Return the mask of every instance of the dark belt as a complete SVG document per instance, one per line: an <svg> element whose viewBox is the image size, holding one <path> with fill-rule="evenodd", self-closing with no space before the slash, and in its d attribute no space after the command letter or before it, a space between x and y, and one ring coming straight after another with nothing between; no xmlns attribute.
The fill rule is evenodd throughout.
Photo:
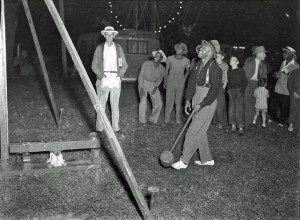
<svg viewBox="0 0 300 220"><path fill-rule="evenodd" d="M103 72L110 73L119 73L116 71L105 71Z"/></svg>
<svg viewBox="0 0 300 220"><path fill-rule="evenodd" d="M208 84L203 84L205 85L196 85L196 86L209 88L212 87Z"/></svg>

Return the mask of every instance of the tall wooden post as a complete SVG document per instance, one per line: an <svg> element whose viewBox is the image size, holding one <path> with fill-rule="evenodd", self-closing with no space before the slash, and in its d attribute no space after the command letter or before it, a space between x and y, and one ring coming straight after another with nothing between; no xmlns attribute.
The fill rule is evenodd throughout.
<svg viewBox="0 0 300 220"><path fill-rule="evenodd" d="M133 195L139 207L144 219L151 220L153 219L144 197L141 192L134 176L128 163L126 159L123 151L117 139L103 108L93 86L91 82L80 58L70 37L64 25L54 4L52 0L44 0L47 6L50 13L51 14L61 36L64 41L72 59L85 87L86 90L92 102L95 109L100 116L102 121L104 125L104 129L107 135L113 150Z"/></svg>
<svg viewBox="0 0 300 220"><path fill-rule="evenodd" d="M7 168L9 155L9 151L8 128L8 116L7 93L7 74L6 51L6 46L5 23L5 9L4 11L5 5L4 0L1 0L1 9L0 40L0 118L1 140L1 166L2 170L6 170Z"/></svg>
<svg viewBox="0 0 300 220"><path fill-rule="evenodd" d="M62 68L63 78L65 79L69 78L68 77L67 60L66 47L63 40L61 40L61 49L62 55L61 53L62 57ZM59 0L59 12L62 20L65 24L65 20L64 5L64 0Z"/></svg>
<svg viewBox="0 0 300 220"><path fill-rule="evenodd" d="M32 35L33 39L37 52L39 60L45 81L48 93L52 107L55 119L57 126L58 126L59 119L59 115L58 111L54 98L53 92L50 83L46 67L44 59L42 53L41 49L36 32L32 18L28 4L27 0L22 0L25 12L29 25Z"/></svg>

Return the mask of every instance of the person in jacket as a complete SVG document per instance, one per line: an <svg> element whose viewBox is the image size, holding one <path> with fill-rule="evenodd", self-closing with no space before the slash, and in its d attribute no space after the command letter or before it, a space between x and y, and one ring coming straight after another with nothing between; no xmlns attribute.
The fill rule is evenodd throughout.
<svg viewBox="0 0 300 220"><path fill-rule="evenodd" d="M108 97L110 94L110 100L112 116L112 127L115 132L117 132L120 130L119 123L119 101L121 89L121 82L124 75L128 67L122 47L118 44L115 44L113 41L115 37L118 33L112 26L108 26L100 32L106 39L105 43L98 45L94 53L92 64L92 69L95 74L97 78L96 85L97 93L100 100L101 105L105 110ZM96 130L102 132L104 128L102 123L103 123L99 114L97 114L96 125Z"/></svg>
<svg viewBox="0 0 300 220"><path fill-rule="evenodd" d="M269 114L270 118L267 122L271 122L273 121L278 122L278 125L281 126L287 124L290 108L290 96L289 91L287 86L287 82L290 74L293 70L299 68L299 66L297 62L296 61L296 51L292 48L288 46L286 48L282 48L283 52L283 61L279 70L279 71L274 74L274 75L277 79L274 92L272 95L270 102ZM277 113L279 109L280 111L280 116L278 119Z"/></svg>
<svg viewBox="0 0 300 220"><path fill-rule="evenodd" d="M182 154L179 161L171 165L175 169L183 169L187 168L189 161L197 149L199 150L200 160L194 162L198 165L214 165L214 161L212 158L208 144L207 135L207 130L210 124L217 106L217 98L219 90L221 86L222 78L222 71L214 59L220 50L220 46L217 40L207 41L203 40L201 49L199 51L198 55L201 61L195 64L190 74L185 94L185 113L190 115L189 111L193 108L195 111L185 136Z"/></svg>
<svg viewBox="0 0 300 220"><path fill-rule="evenodd" d="M264 46L258 46L254 48L254 57L248 58L245 62L243 68L245 72L248 82L247 86L245 90L244 99L244 113L245 125L247 125L251 124L255 114L255 104L256 100L254 96L254 90L258 87L257 83L259 79L264 78L267 80L267 67L265 63L263 62L265 59L266 55L266 51Z"/></svg>

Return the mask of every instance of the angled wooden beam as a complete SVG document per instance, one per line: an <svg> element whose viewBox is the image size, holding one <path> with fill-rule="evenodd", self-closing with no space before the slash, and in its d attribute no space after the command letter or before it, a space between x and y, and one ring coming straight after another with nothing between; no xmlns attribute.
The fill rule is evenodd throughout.
<svg viewBox="0 0 300 220"><path fill-rule="evenodd" d="M85 69L65 26L61 19L57 10L52 0L44 0L47 6L50 13L51 14L61 36L64 41L73 61L88 94L93 104L95 109L100 115L104 125L104 129L109 139L111 145L126 179L142 214L145 219L153 219L144 197L141 192L133 174L129 165L126 159L122 149L111 126L105 113L104 108L101 104L89 77Z"/></svg>
<svg viewBox="0 0 300 220"><path fill-rule="evenodd" d="M66 79L68 78L67 61L66 47L63 41L64 40L61 40L61 44L62 60L62 68L63 78ZM59 0L59 12L62 20L65 24L65 15L64 4L64 0Z"/></svg>
<svg viewBox="0 0 300 220"><path fill-rule="evenodd" d="M48 74L45 63L42 53L41 49L36 32L35 28L30 11L27 0L22 0L23 5L25 12L29 25L32 35L37 52L39 60L45 81L48 93L52 107L57 127L58 125L59 119L59 115L57 107L55 102L53 93L52 88L50 83Z"/></svg>
<svg viewBox="0 0 300 220"><path fill-rule="evenodd" d="M111 126L105 113L104 107L102 106L93 86L84 67L80 58L70 37L64 25L54 4L52 0L44 0L53 19L64 41L79 74L96 111L100 115L104 125L104 129L109 139L111 145L125 177L133 194L141 212L145 220L146 219L153 219L144 197L141 192L135 178L127 161L120 145Z"/></svg>
<svg viewBox="0 0 300 220"><path fill-rule="evenodd" d="M2 171L7 169L9 155L9 151L8 146L9 146L8 133L8 116L7 93L7 75L6 52L6 46L5 23L5 12L4 8L5 8L4 0L1 0L1 13L0 36L0 118L1 140L1 167Z"/></svg>

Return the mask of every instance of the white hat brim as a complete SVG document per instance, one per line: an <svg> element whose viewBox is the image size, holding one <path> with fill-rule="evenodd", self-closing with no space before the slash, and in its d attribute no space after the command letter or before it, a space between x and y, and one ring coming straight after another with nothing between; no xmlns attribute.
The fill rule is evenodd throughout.
<svg viewBox="0 0 300 220"><path fill-rule="evenodd" d="M106 33L113 33L115 35L119 34L118 33L118 31L112 31L102 30L101 33L104 37Z"/></svg>

